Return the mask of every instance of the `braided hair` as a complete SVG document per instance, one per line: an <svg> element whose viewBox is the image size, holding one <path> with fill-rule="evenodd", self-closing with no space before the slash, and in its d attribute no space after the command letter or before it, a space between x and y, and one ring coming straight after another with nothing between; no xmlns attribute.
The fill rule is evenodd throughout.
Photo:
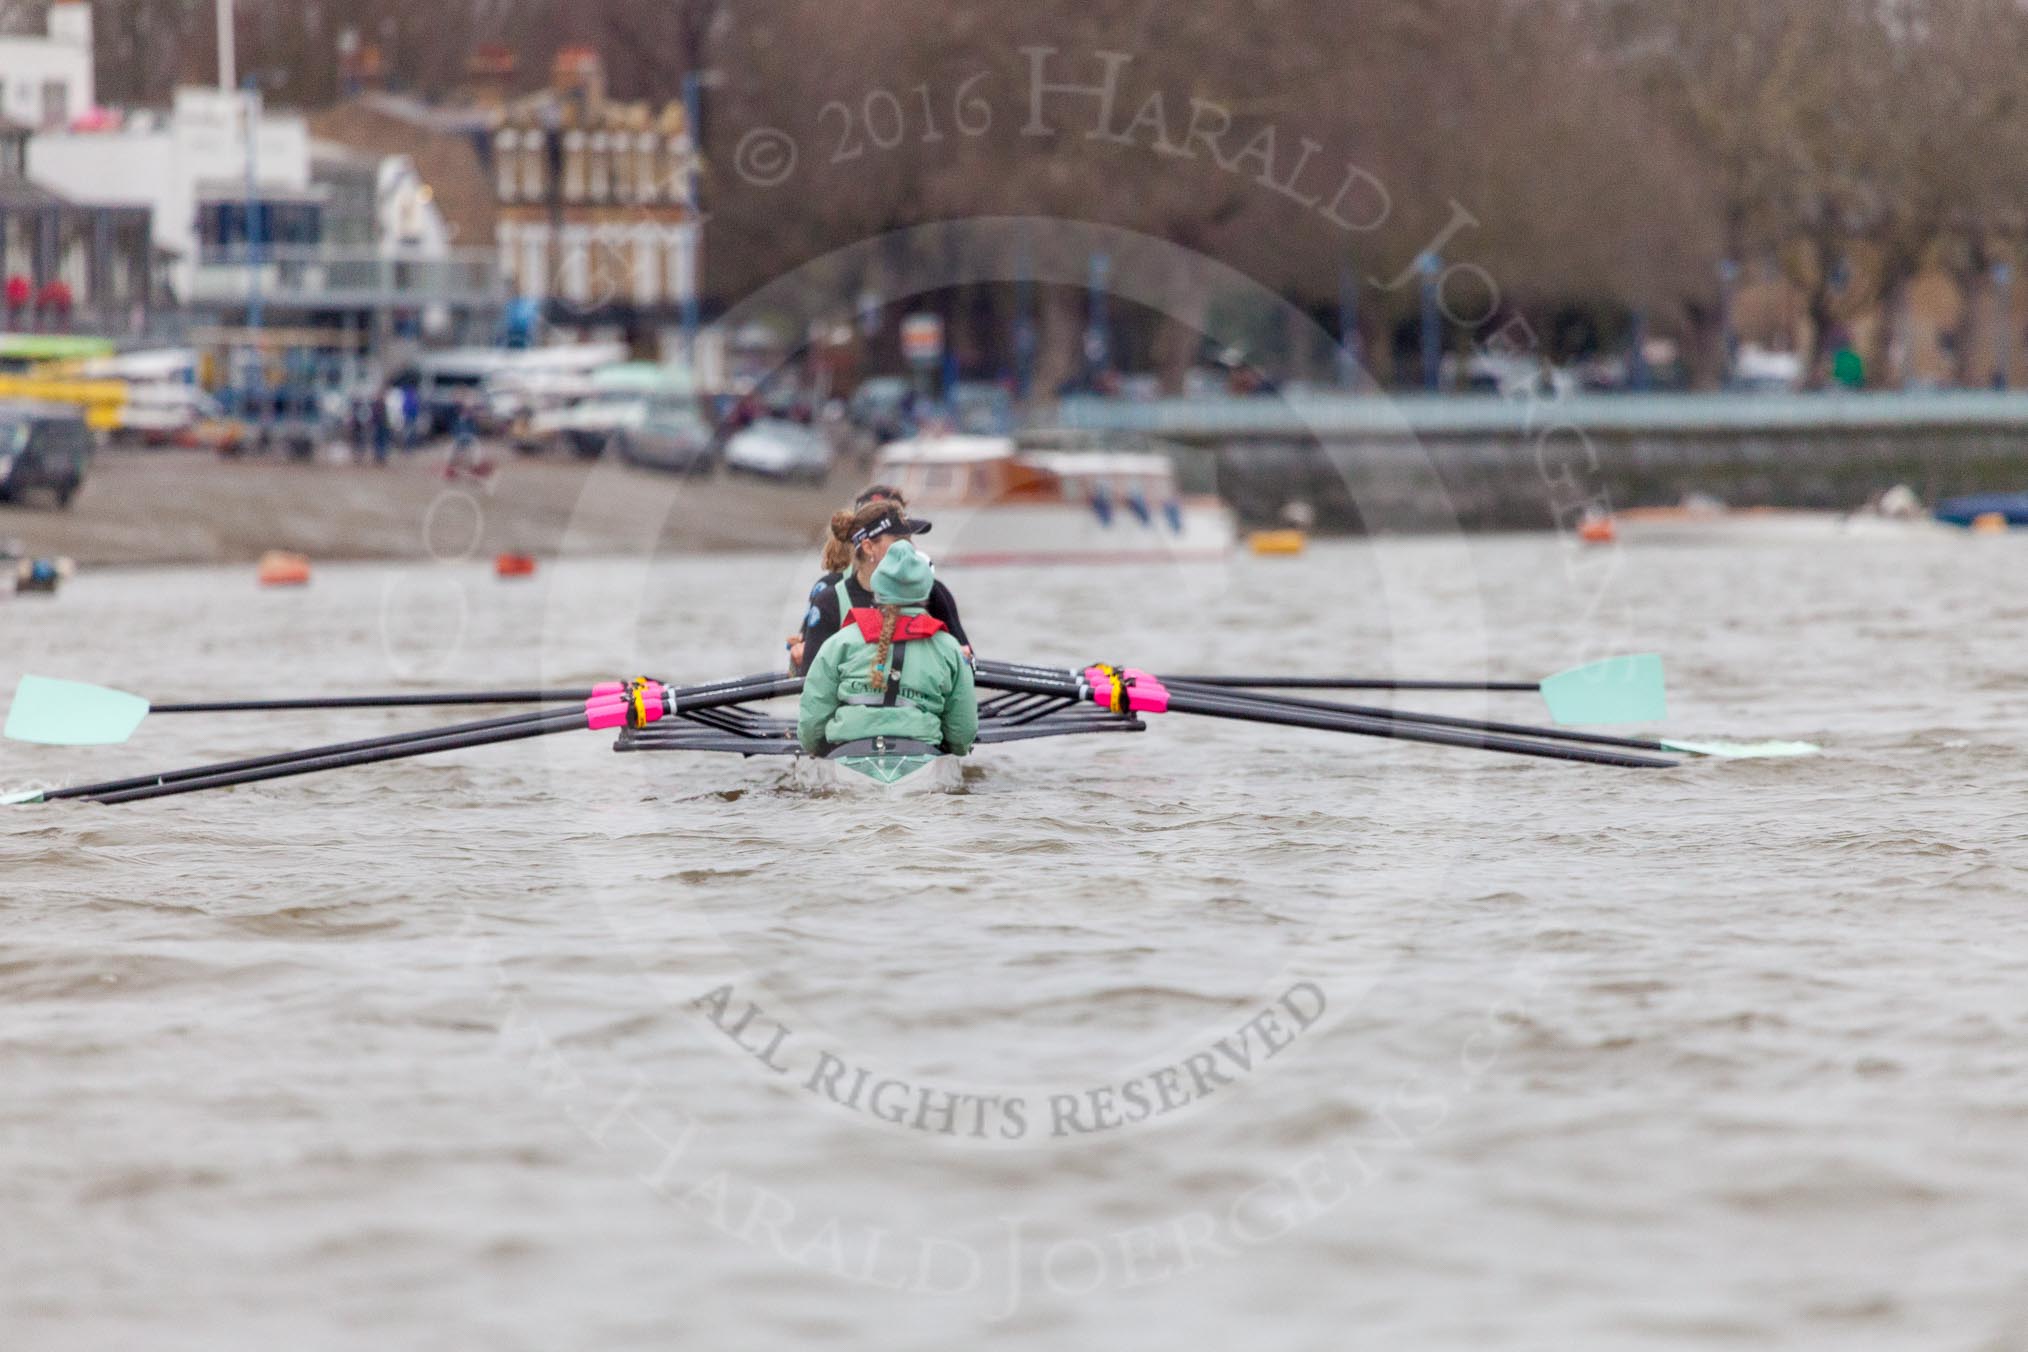
<svg viewBox="0 0 2028 1352"><path fill-rule="evenodd" d="M881 618L881 627L873 664L869 676L869 684L873 692L885 694L887 686L894 637L899 623L901 608L895 605L882 605L878 607Z"/></svg>

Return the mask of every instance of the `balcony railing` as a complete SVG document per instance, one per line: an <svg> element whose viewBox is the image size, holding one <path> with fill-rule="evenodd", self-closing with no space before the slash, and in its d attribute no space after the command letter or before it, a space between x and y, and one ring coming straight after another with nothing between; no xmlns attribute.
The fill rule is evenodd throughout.
<svg viewBox="0 0 2028 1352"><path fill-rule="evenodd" d="M246 305L253 298L256 278L261 303L279 308L372 310L440 306L473 309L502 306L509 296L492 250L456 250L439 256L300 246L269 246L257 250L257 261L244 246L203 252L195 271L188 300L200 304Z"/></svg>

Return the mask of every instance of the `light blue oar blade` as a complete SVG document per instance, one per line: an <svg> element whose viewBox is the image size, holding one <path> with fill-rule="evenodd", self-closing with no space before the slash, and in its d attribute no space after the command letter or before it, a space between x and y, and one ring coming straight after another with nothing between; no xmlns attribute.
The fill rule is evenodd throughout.
<svg viewBox="0 0 2028 1352"><path fill-rule="evenodd" d="M1555 722L1562 726L1660 723L1667 716L1663 662L1659 655L1647 654L1612 658L1565 671L1542 681L1540 688Z"/></svg>
<svg viewBox="0 0 2028 1352"><path fill-rule="evenodd" d="M6 795L0 795L0 806L26 805L44 802L43 792L30 790Z"/></svg>
<svg viewBox="0 0 2028 1352"><path fill-rule="evenodd" d="M1818 755L1823 748L1813 743L1794 741L1773 741L1745 744L1717 742L1690 742L1664 741L1663 745L1669 750L1690 755L1729 759L1789 758Z"/></svg>
<svg viewBox="0 0 2028 1352"><path fill-rule="evenodd" d="M4 737L21 742L74 746L109 745L125 742L149 713L149 703L141 697L103 687L30 675L20 679L4 728Z"/></svg>

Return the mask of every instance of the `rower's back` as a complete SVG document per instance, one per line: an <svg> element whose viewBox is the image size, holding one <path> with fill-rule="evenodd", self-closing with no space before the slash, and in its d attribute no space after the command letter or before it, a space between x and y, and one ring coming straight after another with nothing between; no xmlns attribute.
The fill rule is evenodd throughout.
<svg viewBox="0 0 2028 1352"><path fill-rule="evenodd" d="M972 669L956 639L923 609L934 579L928 562L906 540L894 543L871 579L876 607L853 610L839 632L827 640L806 671L798 722L799 741L810 754L822 755L874 740L915 742L962 756L976 740L978 715Z"/></svg>

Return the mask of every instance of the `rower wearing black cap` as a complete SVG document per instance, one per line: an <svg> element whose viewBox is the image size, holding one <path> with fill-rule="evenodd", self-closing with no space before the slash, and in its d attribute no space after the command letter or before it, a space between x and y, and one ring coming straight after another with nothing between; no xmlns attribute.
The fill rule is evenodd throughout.
<svg viewBox="0 0 2028 1352"><path fill-rule="evenodd" d="M833 515L824 557L827 573L811 589L801 632L789 641L790 671L800 675L826 641L841 628L851 610L874 606L869 580L894 541L928 534L932 523L908 515L906 504L897 491L878 485L861 494L853 509ZM960 620L957 603L947 587L939 581L934 584L925 608L928 615L941 622L969 656L971 645Z"/></svg>

